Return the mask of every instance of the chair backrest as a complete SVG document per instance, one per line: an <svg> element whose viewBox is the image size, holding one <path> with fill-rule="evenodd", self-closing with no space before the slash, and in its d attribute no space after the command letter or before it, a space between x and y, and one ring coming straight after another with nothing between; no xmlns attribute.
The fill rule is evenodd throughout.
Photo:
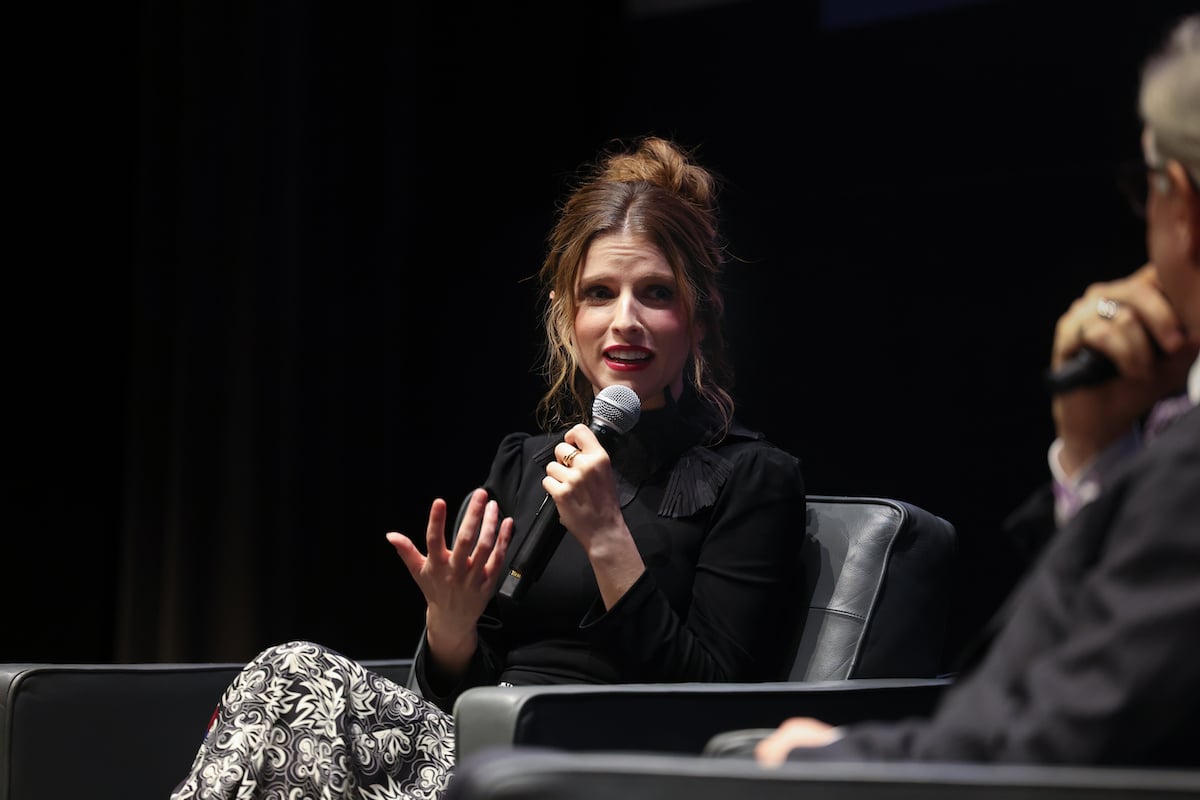
<svg viewBox="0 0 1200 800"><path fill-rule="evenodd" d="M808 496L805 541L802 556L811 597L789 679L806 681L885 677L933 677L941 673L956 550L956 530L950 522L910 503L886 498L854 496Z"/></svg>

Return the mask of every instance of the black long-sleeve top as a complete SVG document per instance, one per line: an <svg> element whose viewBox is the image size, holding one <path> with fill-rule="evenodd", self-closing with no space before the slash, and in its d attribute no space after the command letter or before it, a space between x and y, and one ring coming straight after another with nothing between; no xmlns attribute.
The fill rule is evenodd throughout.
<svg viewBox="0 0 1200 800"><path fill-rule="evenodd" d="M438 679L422 645L413 667L423 696L449 711L460 692L477 685L521 684L784 680L802 610L803 581L799 554L804 535L805 495L800 460L738 424L716 446L705 446L703 417L690 397L665 409L643 412L635 428L609 447L624 516L647 570L612 608L605 611L592 569L581 546L568 532L538 578L519 601L496 595L479 623L479 645L464 678L452 687ZM545 494L541 483L559 434L509 434L500 443L484 487L515 522L508 558L516 553Z"/></svg>

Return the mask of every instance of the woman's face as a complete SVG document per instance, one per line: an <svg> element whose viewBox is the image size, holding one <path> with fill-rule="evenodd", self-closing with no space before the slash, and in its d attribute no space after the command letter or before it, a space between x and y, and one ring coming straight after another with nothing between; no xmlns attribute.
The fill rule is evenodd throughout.
<svg viewBox="0 0 1200 800"><path fill-rule="evenodd" d="M636 391L645 410L664 407L664 388L670 387L674 398L680 398L683 387L683 372L694 343L700 340L699 328L688 324L682 297L669 264L659 249L644 240L624 234L610 234L594 240L586 254L576 289L577 307L574 326L579 366L597 393L609 385L622 384Z"/></svg>

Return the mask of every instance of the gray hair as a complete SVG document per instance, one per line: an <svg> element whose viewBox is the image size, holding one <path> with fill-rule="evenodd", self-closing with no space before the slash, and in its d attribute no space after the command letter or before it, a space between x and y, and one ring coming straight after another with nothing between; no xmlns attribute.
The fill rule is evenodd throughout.
<svg viewBox="0 0 1200 800"><path fill-rule="evenodd" d="M1147 60L1143 68L1139 100L1139 113L1160 157L1180 161L1196 181L1200 184L1200 13L1183 17L1172 29L1163 46Z"/></svg>

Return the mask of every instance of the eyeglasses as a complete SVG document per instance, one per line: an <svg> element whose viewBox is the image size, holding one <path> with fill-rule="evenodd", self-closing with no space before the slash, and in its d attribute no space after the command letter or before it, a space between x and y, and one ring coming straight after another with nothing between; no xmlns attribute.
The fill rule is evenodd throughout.
<svg viewBox="0 0 1200 800"><path fill-rule="evenodd" d="M1142 159L1132 159L1119 165L1117 175L1117 185L1126 199L1133 213L1140 219L1145 219L1150 175L1165 173L1165 164L1153 166L1146 164Z"/></svg>
<svg viewBox="0 0 1200 800"><path fill-rule="evenodd" d="M1138 158L1121 163L1118 168L1117 181L1118 187L1125 196L1134 214L1141 219L1146 219L1146 208L1151 176L1165 176L1158 179L1165 180L1167 162L1156 165L1150 165ZM1190 170L1184 170L1194 191L1200 194L1200 187Z"/></svg>

